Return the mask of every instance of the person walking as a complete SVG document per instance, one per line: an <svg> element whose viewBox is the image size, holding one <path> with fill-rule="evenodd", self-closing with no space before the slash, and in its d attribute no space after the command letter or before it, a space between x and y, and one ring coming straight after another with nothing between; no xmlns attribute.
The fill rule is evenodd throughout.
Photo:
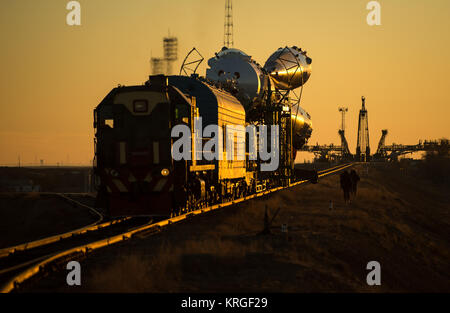
<svg viewBox="0 0 450 313"><path fill-rule="evenodd" d="M356 195L357 189L357 185L360 180L360 178L356 171L353 168L350 173L351 183L351 192L355 197Z"/></svg>
<svg viewBox="0 0 450 313"><path fill-rule="evenodd" d="M348 204L350 200L350 192L352 185L351 178L349 173L346 169L344 172L340 174L340 185L343 190L344 198L345 203Z"/></svg>

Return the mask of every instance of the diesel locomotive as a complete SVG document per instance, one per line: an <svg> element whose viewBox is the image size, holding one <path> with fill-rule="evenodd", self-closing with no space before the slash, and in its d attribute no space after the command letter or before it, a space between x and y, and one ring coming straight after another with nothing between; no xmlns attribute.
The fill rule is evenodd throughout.
<svg viewBox="0 0 450 313"><path fill-rule="evenodd" d="M279 48L262 67L245 53L237 49L224 48L207 62L209 66L205 77L176 75L170 76L159 75L151 76L142 86L120 86L111 90L94 111L95 145L94 172L97 188L97 206L105 208L111 216L147 215L162 216L171 216L210 205L231 200L279 186L287 186L298 178L294 169L295 152L307 142L312 130L311 116L289 95L292 90L303 86L311 75L311 60L302 49L295 47ZM261 167L268 161L250 157L252 148L249 144L250 134L262 139L260 125L277 125L277 138L270 134L264 142L259 140L256 145L277 144L270 149L275 149L279 158L276 170L264 171ZM198 122L204 128L212 125L217 131L235 128L232 145L219 142L220 150L214 145L214 152L224 157L216 158L200 158L196 157L205 144L212 139L212 134L204 133L198 138ZM176 125L184 125L190 130L192 143L184 153L192 157L176 160L173 155L174 145L181 135L172 133ZM236 158L239 147L244 147L244 157ZM253 129L254 135L241 129ZM201 144L196 146L194 140L199 140Z"/></svg>

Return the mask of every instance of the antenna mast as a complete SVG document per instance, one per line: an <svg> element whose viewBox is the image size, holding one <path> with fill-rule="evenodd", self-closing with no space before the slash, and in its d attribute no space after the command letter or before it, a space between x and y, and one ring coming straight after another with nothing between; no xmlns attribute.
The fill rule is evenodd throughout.
<svg viewBox="0 0 450 313"><path fill-rule="evenodd" d="M226 0L225 7L225 14L224 35L224 46L229 48L233 47L233 29L232 8L232 0Z"/></svg>

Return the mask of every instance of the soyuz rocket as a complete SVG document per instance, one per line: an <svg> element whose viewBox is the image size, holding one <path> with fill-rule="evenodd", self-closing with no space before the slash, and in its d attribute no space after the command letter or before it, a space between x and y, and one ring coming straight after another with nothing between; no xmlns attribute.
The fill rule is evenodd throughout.
<svg viewBox="0 0 450 313"><path fill-rule="evenodd" d="M212 58L208 60L208 68L206 72L206 79L215 83L232 85L236 87L236 96L243 105L247 113L251 113L257 106L274 104L278 101L273 95L278 95L286 94L293 90L302 86L307 82L311 74L311 67L312 59L307 56L307 52L295 46L291 47L280 48L276 51L268 58L263 67L255 61L249 55L238 49L225 47ZM288 99L287 102L290 107L294 130L293 139L293 143L294 149L299 149L304 145L311 135L312 129L311 117L304 109L300 107L298 102Z"/></svg>

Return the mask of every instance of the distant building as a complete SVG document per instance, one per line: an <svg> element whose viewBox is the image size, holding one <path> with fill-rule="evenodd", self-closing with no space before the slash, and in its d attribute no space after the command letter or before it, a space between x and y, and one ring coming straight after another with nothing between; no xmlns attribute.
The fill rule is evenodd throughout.
<svg viewBox="0 0 450 313"><path fill-rule="evenodd" d="M0 182L0 191L5 192L39 192L40 190L40 185L35 185L31 179L1 179Z"/></svg>

